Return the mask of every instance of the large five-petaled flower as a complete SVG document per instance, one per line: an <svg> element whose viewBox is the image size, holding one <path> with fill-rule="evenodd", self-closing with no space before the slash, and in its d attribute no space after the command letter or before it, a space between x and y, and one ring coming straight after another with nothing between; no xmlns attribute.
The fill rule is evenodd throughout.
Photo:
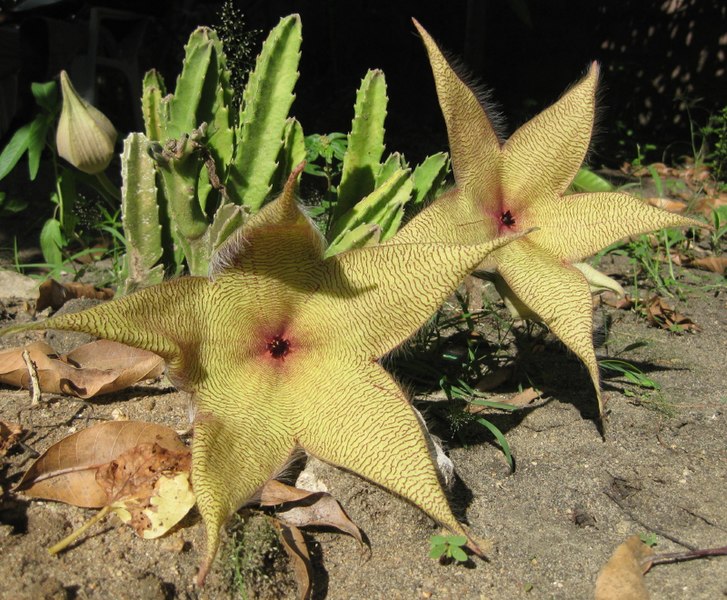
<svg viewBox="0 0 727 600"><path fill-rule="evenodd" d="M297 446L335 465L342 466L408 499L450 530L467 535L449 507L428 448L427 439L404 393L377 361L412 335L489 251L507 242L504 238L474 246L408 241L355 250L324 260L324 239L299 209L293 197L298 170L290 177L282 196L249 220L238 239L224 247L214 264L211 278L185 276L79 313L54 317L39 323L9 328L4 333L28 329L57 329L81 331L158 353L164 357L180 386L192 391L197 410L194 426L192 478L198 505L207 529L208 549L199 579L203 579L218 546L220 529L230 514L248 500L270 478L283 469Z"/></svg>
<svg viewBox="0 0 727 600"><path fill-rule="evenodd" d="M573 264L626 236L670 226L701 226L696 221L648 206L640 200L623 193L588 193L563 195L585 159L593 128L598 67L594 62L587 75L554 104L521 127L504 144L498 137L487 113L476 95L451 67L427 32L414 20L427 49L448 134L456 186L407 225L397 236L400 242L410 239L470 243L477 243L537 227L535 232L492 253L487 264L494 266L520 301L547 324L555 335L586 364L597 393L600 412L602 408L598 368L592 341L592 302L587 278Z"/></svg>

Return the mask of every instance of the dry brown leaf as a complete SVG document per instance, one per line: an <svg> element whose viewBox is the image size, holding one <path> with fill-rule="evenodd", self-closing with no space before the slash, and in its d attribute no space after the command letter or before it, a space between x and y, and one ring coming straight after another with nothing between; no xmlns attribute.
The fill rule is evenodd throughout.
<svg viewBox="0 0 727 600"><path fill-rule="evenodd" d="M713 257L697 258L690 261L689 265L702 269L712 271L716 273L724 275L727 268L727 256L719 257L711 256Z"/></svg>
<svg viewBox="0 0 727 600"><path fill-rule="evenodd" d="M503 403L515 406L522 407L526 406L542 396L543 392L532 387L528 387L512 397L502 400Z"/></svg>
<svg viewBox="0 0 727 600"><path fill-rule="evenodd" d="M195 502L189 484L189 474L191 470L191 451L185 447L181 450L170 450L155 443L146 442L138 444L96 470L95 481L104 491L114 511L142 537L150 539L161 535L183 518ZM177 475L183 476L176 480ZM160 501L161 497L166 503Z"/></svg>
<svg viewBox="0 0 727 600"><path fill-rule="evenodd" d="M651 548L642 542L638 536L631 536L622 544L618 546L607 563L599 573L595 587L595 600L648 600L649 595L642 575L650 569L650 562L646 559L653 554Z"/></svg>
<svg viewBox="0 0 727 600"><path fill-rule="evenodd" d="M36 310L39 312L50 306L54 310L61 308L68 300L76 298L86 298L102 300L108 300L114 297L114 291L109 288L97 288L93 285L74 282L62 284L50 278L39 286L39 296L36 305Z"/></svg>
<svg viewBox="0 0 727 600"><path fill-rule="evenodd" d="M275 526L279 533L281 542L289 557L293 567L294 576L297 584L299 600L310 600L312 589L312 575L313 577L312 565L303 534L297 527L287 525L278 521L274 521Z"/></svg>
<svg viewBox="0 0 727 600"><path fill-rule="evenodd" d="M120 390L143 380L155 378L162 374L164 367L163 359L153 353L106 340L99 340L82 346L63 356L58 356L51 347L43 342L34 342L22 348L14 348L0 352L0 382L28 390L30 375L22 356L23 351L27 350L35 365L42 392L63 393L81 398L87 398Z"/></svg>
<svg viewBox="0 0 727 600"><path fill-rule="evenodd" d="M600 302L609 306L623 310L630 310L634 305L633 299L627 294L622 297L610 291L606 291L598 296Z"/></svg>
<svg viewBox="0 0 727 600"><path fill-rule="evenodd" d="M504 367L486 375L475 384L475 389L479 391L489 391L498 387L509 380L512 374L512 368L508 367Z"/></svg>
<svg viewBox="0 0 727 600"><path fill-rule="evenodd" d="M259 502L261 506L271 507L275 506L279 507L276 511L276 518L287 525L295 527L315 526L320 527L332 527L353 537L362 545L366 545L365 537L361 529L353 523L335 498L326 492L312 492L284 484L276 480L269 480L262 489Z"/></svg>
<svg viewBox="0 0 727 600"><path fill-rule="evenodd" d="M106 506L115 499L109 496L108 489L98 483L96 475L98 471L130 450L144 443L152 443L175 453L189 452L173 430L160 425L135 421L113 421L98 424L67 437L52 446L35 461L24 475L16 489L29 496L59 501L82 507L97 508Z"/></svg>
<svg viewBox="0 0 727 600"><path fill-rule="evenodd" d="M0 458L5 456L9 450L13 448L19 441L23 430L21 425L14 423L0 420Z"/></svg>
<svg viewBox="0 0 727 600"><path fill-rule="evenodd" d="M675 213L683 213L687 210L687 204L681 201L667 198L655 197L645 198L645 201L652 206L666 210Z"/></svg>
<svg viewBox="0 0 727 600"><path fill-rule="evenodd" d="M722 192L699 199L695 206L695 211L700 213L709 219L711 218L712 211L722 206L727 205L727 192Z"/></svg>
<svg viewBox="0 0 727 600"><path fill-rule="evenodd" d="M699 331L699 327L689 318L676 312L673 307L668 304L666 300L655 294L646 304L647 319L652 326L659 327L677 333L688 331L694 332Z"/></svg>

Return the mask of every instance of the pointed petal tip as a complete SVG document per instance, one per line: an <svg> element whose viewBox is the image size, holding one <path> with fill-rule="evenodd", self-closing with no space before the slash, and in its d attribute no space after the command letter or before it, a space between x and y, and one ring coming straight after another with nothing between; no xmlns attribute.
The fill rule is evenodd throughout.
<svg viewBox="0 0 727 600"><path fill-rule="evenodd" d="M302 160L292 171L286 183L288 185L295 182L303 170L306 164L306 160Z"/></svg>
<svg viewBox="0 0 727 600"><path fill-rule="evenodd" d="M415 27L422 38L426 41L430 41L431 37L427 31L416 18L412 17L412 21Z"/></svg>
<svg viewBox="0 0 727 600"><path fill-rule="evenodd" d="M211 561L206 558L200 566L199 570L195 578L194 583L196 587L200 588L204 586L206 578L210 568Z"/></svg>

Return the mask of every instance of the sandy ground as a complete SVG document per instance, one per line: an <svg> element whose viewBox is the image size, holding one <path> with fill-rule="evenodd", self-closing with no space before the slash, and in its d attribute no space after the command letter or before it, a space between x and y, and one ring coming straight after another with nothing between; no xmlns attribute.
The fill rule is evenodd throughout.
<svg viewBox="0 0 727 600"><path fill-rule="evenodd" d="M520 343L520 359L506 390L534 382L547 392L546 397L513 414L492 412L489 418L504 431L516 457L517 469L511 474L499 449L482 427L468 427L460 438L446 440L459 477L452 491L452 503L476 535L492 541L488 561L443 565L428 557L429 537L439 529L417 508L354 476L317 462L310 467L371 539L371 554L363 553L353 539L327 532L310 533L316 576L315 597L332 599L395 598L409 599L592 598L596 575L615 547L632 534L657 533L657 553L727 544L727 465L724 380L727 331L725 291L703 286L725 281L692 274L687 296L677 307L702 327L697 334L677 335L650 327L636 314L603 308L614 321L608 344L611 353L640 340L648 345L623 355L660 384L661 392L642 391L615 377L603 382L610 416L604 442L593 421L595 400L585 371L553 338ZM144 541L112 518L69 551L52 558L45 550L93 515L93 511L6 493L0 505L0 597L30 600L72 598L167 599L244 597L233 583L232 543L226 545L202 591L191 585L205 544L201 521L192 513L177 530L157 541ZM188 423L188 398L161 383L140 386L90 402L48 394L38 407L30 408L27 392L0 387L0 418L21 423L29 432L23 443L6 457L0 475L4 488L16 483L37 452L69 434L120 413L129 418L155 421L181 429ZM727 557L656 566L645 578L654 599L712 599L727 596ZM245 527L248 543L240 561L247 565L248 597L295 598L295 587L281 551L268 537L264 517L252 516ZM446 422L436 417L438 403L417 398L434 432L447 436ZM0 298L2 320L25 318L23 301ZM1 339L2 348L21 344L29 336ZM493 399L506 397L495 390Z"/></svg>

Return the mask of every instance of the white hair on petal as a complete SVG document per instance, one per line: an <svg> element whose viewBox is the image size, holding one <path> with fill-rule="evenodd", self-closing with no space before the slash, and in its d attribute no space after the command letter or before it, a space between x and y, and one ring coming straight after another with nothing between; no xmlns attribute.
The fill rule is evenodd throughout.
<svg viewBox="0 0 727 600"><path fill-rule="evenodd" d="M483 83L478 76L475 76L464 60L451 52L440 47L440 51L445 58L455 75L470 89L482 108L501 144L504 140L506 127L504 118L498 105L492 98L493 94L492 90Z"/></svg>
<svg viewBox="0 0 727 600"><path fill-rule="evenodd" d="M228 269L234 266L235 260L243 253L245 248L248 244L248 241L243 234L243 227L240 227L217 249L211 258L208 273L209 279L214 280L215 276Z"/></svg>

